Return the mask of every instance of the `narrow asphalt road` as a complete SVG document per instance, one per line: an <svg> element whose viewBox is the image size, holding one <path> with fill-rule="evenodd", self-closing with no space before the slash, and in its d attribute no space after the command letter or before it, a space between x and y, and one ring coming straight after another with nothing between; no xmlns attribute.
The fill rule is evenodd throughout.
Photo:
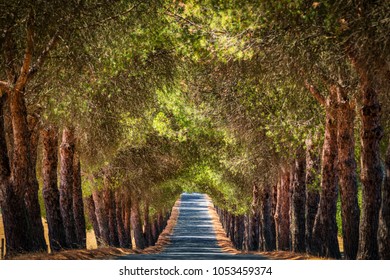
<svg viewBox="0 0 390 280"><path fill-rule="evenodd" d="M245 254L240 255L223 252L217 241L210 215L208 211L209 201L205 194L182 194L179 210L180 210L177 223L170 238L171 242L159 254L133 254L120 257L117 259L126 260L213 260L238 259L266 259L265 256Z"/></svg>

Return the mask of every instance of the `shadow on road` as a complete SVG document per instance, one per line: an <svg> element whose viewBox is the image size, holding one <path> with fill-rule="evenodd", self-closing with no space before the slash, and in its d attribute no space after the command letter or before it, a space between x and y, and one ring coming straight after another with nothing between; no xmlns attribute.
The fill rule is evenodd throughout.
<svg viewBox="0 0 390 280"><path fill-rule="evenodd" d="M186 193L181 195L180 212L176 226L170 238L171 243L164 248L163 251L157 254L133 254L120 257L117 259L126 260L188 260L214 260L237 259L266 259L266 256L245 254L240 255L223 252L217 241L212 222L208 209L209 201L205 194L188 194Z"/></svg>

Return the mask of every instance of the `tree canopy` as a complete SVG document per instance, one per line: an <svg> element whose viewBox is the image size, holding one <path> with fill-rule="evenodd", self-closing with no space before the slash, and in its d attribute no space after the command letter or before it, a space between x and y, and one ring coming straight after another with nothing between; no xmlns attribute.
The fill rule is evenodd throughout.
<svg viewBox="0 0 390 280"><path fill-rule="evenodd" d="M17 141L19 123L14 115L24 113L13 110L13 98L22 92L21 101L26 106L26 119L37 118L39 129L52 125L58 128L72 128L75 132L76 150L81 160L84 197L90 196L94 189L104 189L104 178L109 178L110 188L134 194L155 213L172 205L180 193L196 191L209 194L217 206L236 215L250 215L253 205L253 185L261 190L282 185L283 170L295 166L297 160L305 157L309 146L321 158L320 148L329 144L326 138L329 122L342 121L334 112L348 101L354 113L360 112L351 123L350 144L350 158L357 162L362 157L362 165L351 171L357 178L354 186L368 196L374 192L381 193L385 153L389 142L389 117L390 6L388 1L250 1L183 0L167 1L60 1L12 1L0 3L0 89L3 109L5 150L14 168L11 175L17 176L18 156L14 151L26 147ZM327 174L319 169L315 173L316 179L305 183L318 191L325 191ZM371 166L381 167L377 189L369 188L366 174ZM363 219L379 220L379 212L369 217L371 204L362 202ZM368 139L374 139L379 146L377 151L368 151ZM41 168L43 146L39 143L36 165ZM370 119L366 115L367 110L373 110L379 106L383 108ZM361 249L360 258L379 257ZM8 176L8 168L5 164L1 170L1 180ZM316 253L333 257L327 248ZM320 206L325 204L326 194L321 194ZM376 163L368 158L368 153L377 157ZM322 167L326 165L326 159L322 153ZM378 135L367 136L374 129ZM333 185L337 197L340 190ZM40 172L36 172L38 179L42 180ZM375 121L378 127L369 128Z"/></svg>

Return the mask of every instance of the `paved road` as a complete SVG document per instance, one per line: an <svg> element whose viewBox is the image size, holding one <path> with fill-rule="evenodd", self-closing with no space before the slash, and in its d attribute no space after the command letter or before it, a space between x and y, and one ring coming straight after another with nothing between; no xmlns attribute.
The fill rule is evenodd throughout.
<svg viewBox="0 0 390 280"><path fill-rule="evenodd" d="M159 254L133 254L121 257L118 259L159 260L214 260L237 259L267 259L260 255L237 255L223 252L217 242L211 218L208 211L209 201L204 194L182 194L181 199L179 217L176 225L171 236L171 243L166 246Z"/></svg>

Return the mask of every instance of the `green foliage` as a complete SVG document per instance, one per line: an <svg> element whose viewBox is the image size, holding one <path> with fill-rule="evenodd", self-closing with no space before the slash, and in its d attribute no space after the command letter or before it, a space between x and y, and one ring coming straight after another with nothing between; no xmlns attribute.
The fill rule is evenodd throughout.
<svg viewBox="0 0 390 280"><path fill-rule="evenodd" d="M305 140L312 135L316 148L322 145L324 109L310 94L305 84L310 82L325 98L333 84L345 87L351 100L358 97L358 77L350 56L362 57L378 71L378 84L385 93L388 87L386 67L381 62L389 59L389 8L385 1L373 5L349 1L329 1L315 2L296 0L270 1L237 0L123 1L12 1L2 4L0 43L2 51L6 50L8 30L12 31L15 69L19 69L25 47L26 19L34 14L34 60L42 53L51 38L59 31L60 39L41 68L26 87L26 101L29 112L39 114L43 125L53 123L60 127L75 126L78 138L76 144L82 160L84 196L90 195L93 188L102 188L103 170L109 171L112 187L140 194L142 199L153 198L150 202L153 213L172 204L182 191L208 193L221 206L237 213L244 213L249 209L252 183L274 183L281 164L289 163L304 147ZM381 97L386 135L389 131L387 113L389 109L388 96L383 92ZM10 65L2 55L0 61L0 81L8 80ZM319 175L309 188L319 188ZM383 143L382 151L386 149L388 138ZM360 149L357 145L356 156L360 157ZM356 134L357 139L359 124L358 119Z"/></svg>

